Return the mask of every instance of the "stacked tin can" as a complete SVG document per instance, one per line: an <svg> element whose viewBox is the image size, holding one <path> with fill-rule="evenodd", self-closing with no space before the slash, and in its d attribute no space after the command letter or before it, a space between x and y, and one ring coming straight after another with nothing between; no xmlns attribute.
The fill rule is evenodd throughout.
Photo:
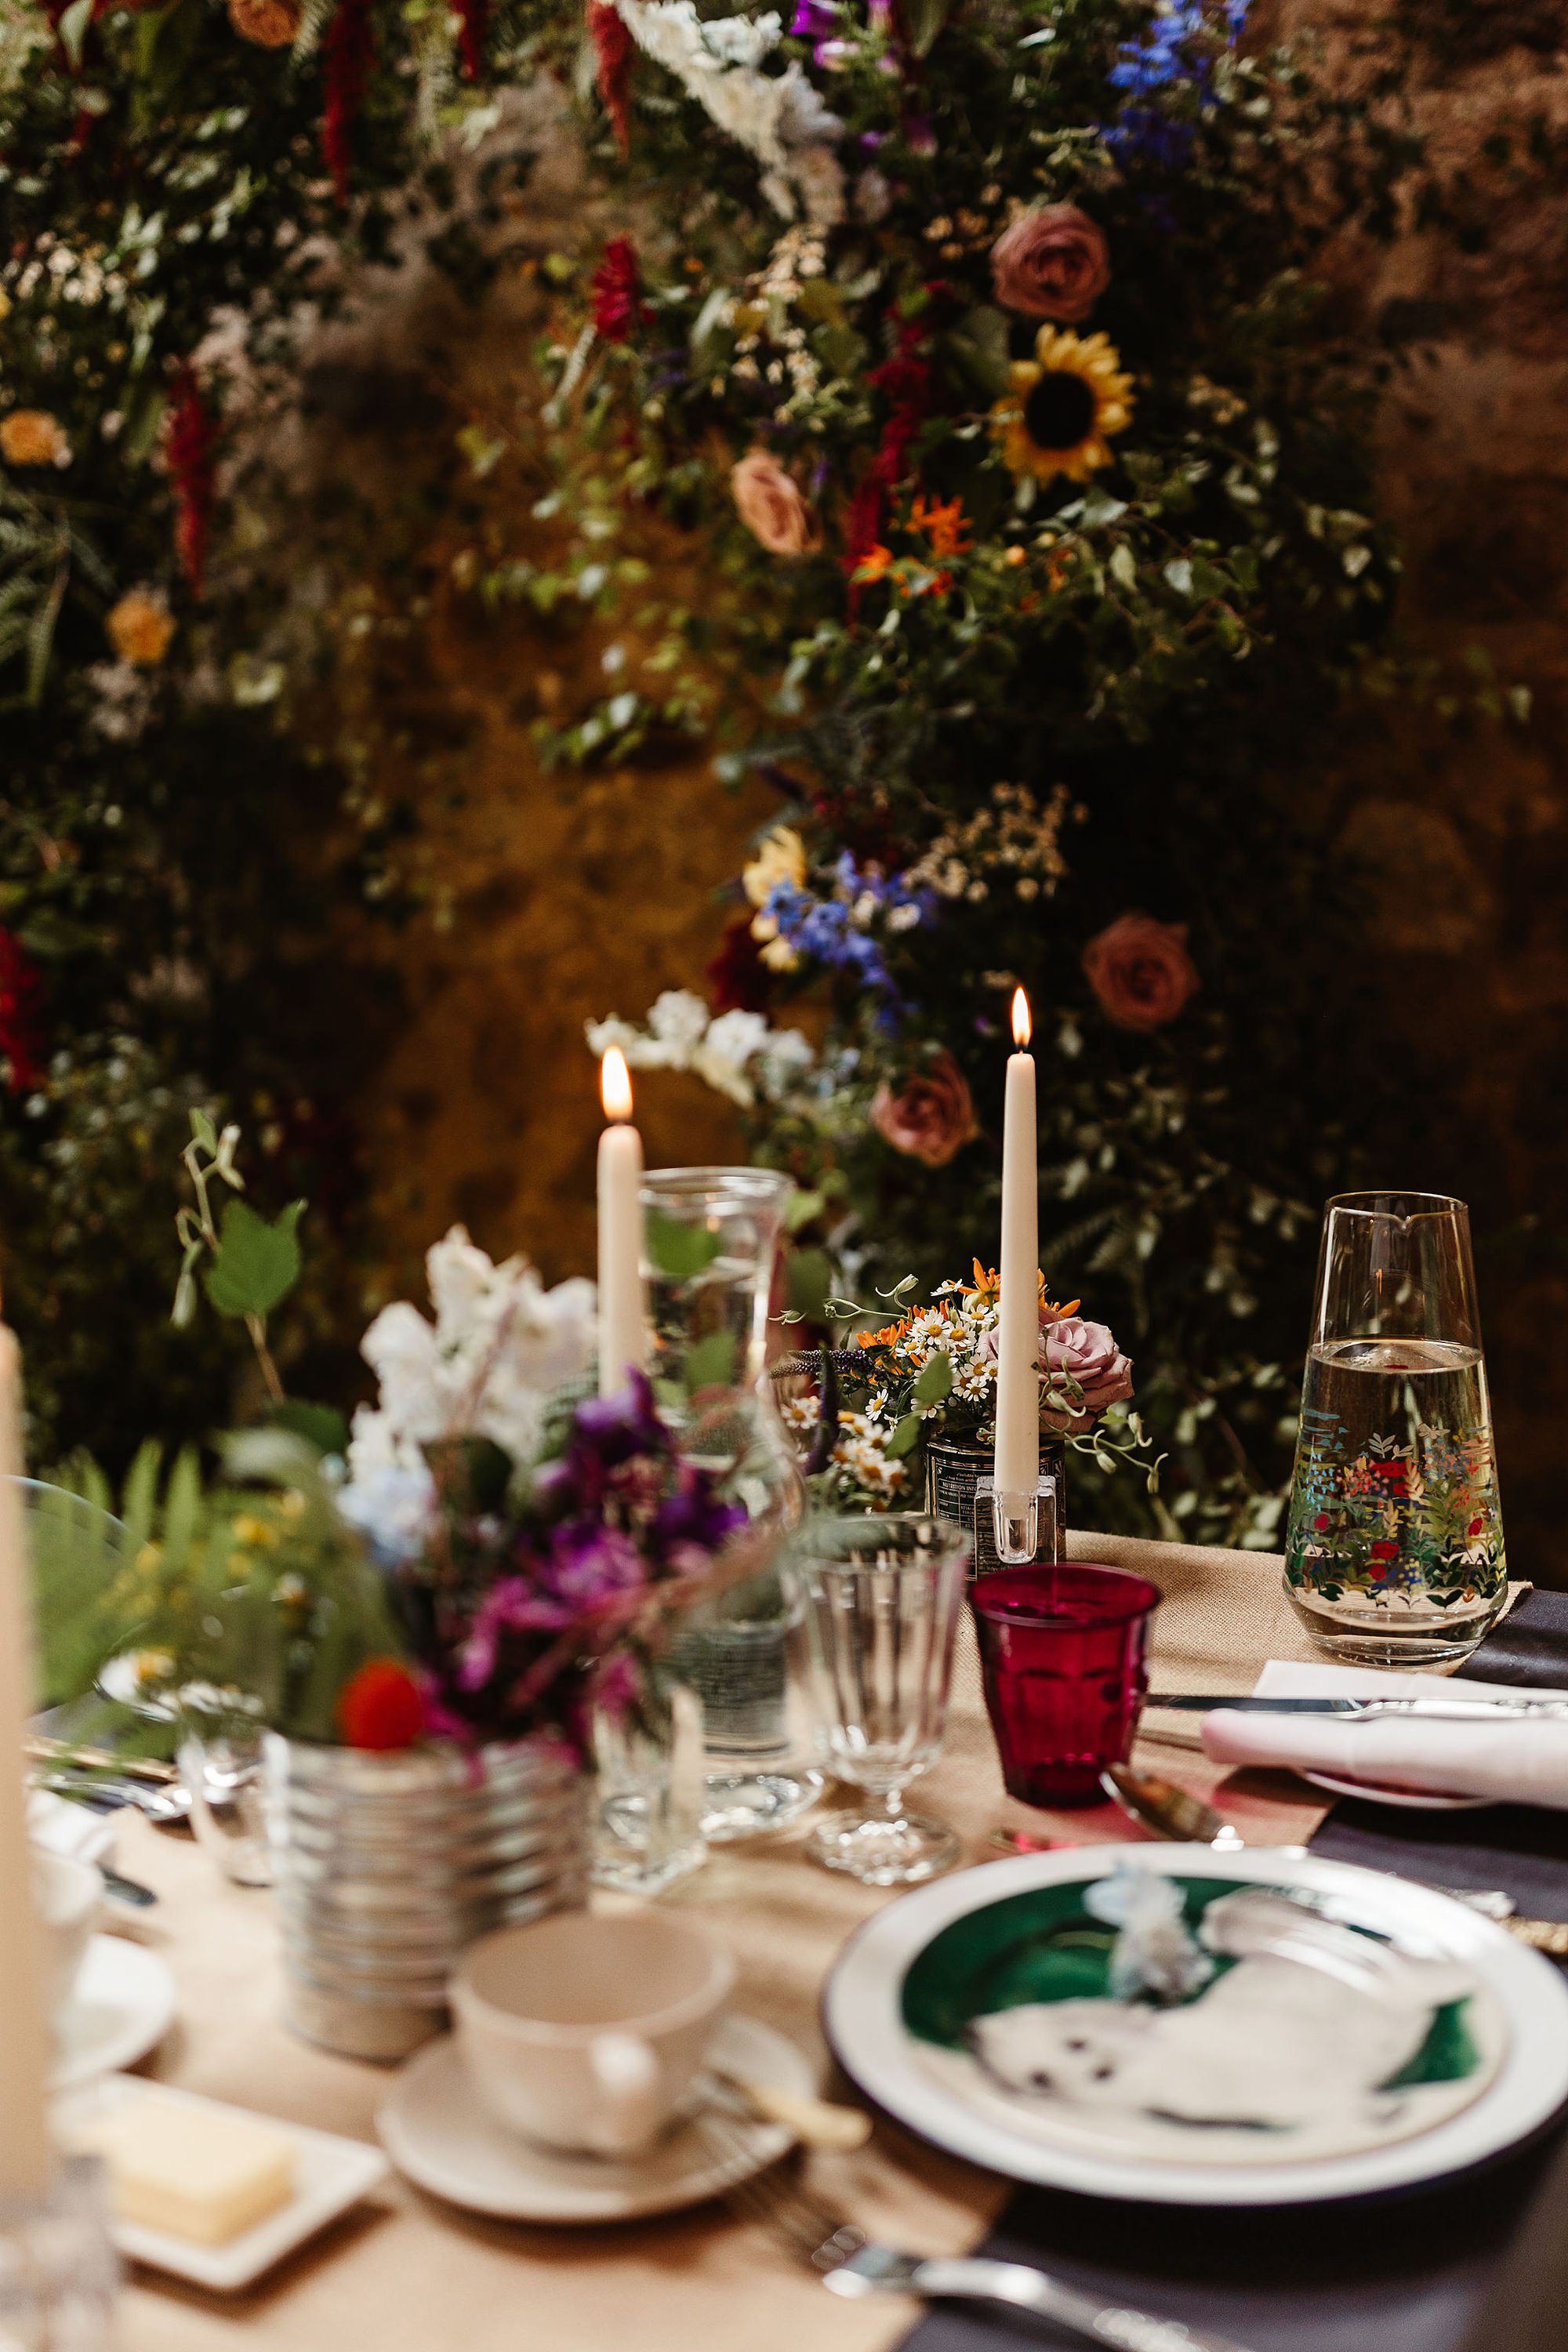
<svg viewBox="0 0 1568 2352"><path fill-rule="evenodd" d="M564 1751L529 1744L489 1747L471 1756L446 1747L416 1748L387 1755L271 1737L267 1741L268 1821L282 1943L288 2020L302 2037L345 2055L386 2061L399 2060L444 2026L447 1980L462 1948L490 1928L584 1903L588 1877L588 1779Z"/></svg>

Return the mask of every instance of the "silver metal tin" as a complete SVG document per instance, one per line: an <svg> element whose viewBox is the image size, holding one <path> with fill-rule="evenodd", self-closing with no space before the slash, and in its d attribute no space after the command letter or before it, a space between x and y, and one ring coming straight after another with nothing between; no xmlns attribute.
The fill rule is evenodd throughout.
<svg viewBox="0 0 1568 2352"><path fill-rule="evenodd" d="M989 1508L975 1516L976 1491L982 1480L989 1480L993 1471L993 1448L969 1440L932 1438L925 1447L926 1511L974 1533L975 1544L971 1572L975 1577L995 1572L1002 1565L996 1552ZM1056 1547L1047 1552L1042 1541L1041 1561L1059 1558L1066 1532L1065 1444L1061 1439L1042 1434L1040 1444L1040 1474L1056 1481Z"/></svg>
<svg viewBox="0 0 1568 2352"><path fill-rule="evenodd" d="M398 2061L442 2028L446 2019L446 1986L458 1957L468 1943L494 1927L584 1904L586 1899L589 1821L587 1776L569 1759L526 1745L494 1745L469 1757L452 1748L420 1748L384 1754L268 1737L266 1743L267 1814L283 1953L287 2021L306 2039L348 2056Z"/></svg>

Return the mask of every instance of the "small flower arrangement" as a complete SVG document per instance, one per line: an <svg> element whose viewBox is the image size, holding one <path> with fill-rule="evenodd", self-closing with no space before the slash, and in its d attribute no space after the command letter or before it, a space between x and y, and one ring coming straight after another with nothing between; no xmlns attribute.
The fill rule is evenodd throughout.
<svg viewBox="0 0 1568 2352"><path fill-rule="evenodd" d="M225 1488L200 1499L201 1539L136 1620L135 1643L166 1654L162 1687L179 1705L195 1689L203 1711L261 1722L291 1737L383 1750L437 1737L474 1749L486 1741L542 1739L584 1755L595 1704L616 1712L637 1703L673 1613L746 1564L745 1510L724 1493L725 1468L684 1457L644 1378L605 1400L587 1391L595 1340L594 1286L577 1280L547 1290L525 1259L496 1265L455 1227L426 1258L434 1322L404 1301L384 1308L367 1330L362 1350L379 1376L378 1401L356 1412L345 1465L281 1428L249 1432L228 1443Z"/></svg>
<svg viewBox="0 0 1568 2352"><path fill-rule="evenodd" d="M933 1436L988 1444L993 1437L1000 1310L999 1278L975 1260L969 1284L952 1278L938 1285L926 1307L905 1306L896 1321L859 1336L832 1360L847 1401L828 1457L816 1475L826 1500L839 1508L884 1509L906 1506L916 1482L911 1465L918 1446ZM1147 1437L1138 1413L1128 1410L1133 1396L1132 1366L1107 1326L1080 1317L1078 1299L1064 1305L1048 1300L1044 1274L1039 1276L1039 1409L1041 1432L1066 1438L1108 1471L1137 1460L1153 1492L1159 1464L1147 1459ZM795 1397L784 1403L785 1422L803 1436L819 1419L816 1402ZM911 1276L888 1295L896 1306L907 1301L916 1286ZM832 1302L847 1315L861 1315L852 1301ZM812 1359L794 1360L805 1370Z"/></svg>

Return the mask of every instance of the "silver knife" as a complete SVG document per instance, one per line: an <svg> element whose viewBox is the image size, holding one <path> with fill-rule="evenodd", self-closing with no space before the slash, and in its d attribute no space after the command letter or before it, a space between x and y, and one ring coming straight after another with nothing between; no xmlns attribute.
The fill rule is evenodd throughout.
<svg viewBox="0 0 1568 2352"><path fill-rule="evenodd" d="M1150 1693L1143 1702L1145 1707L1205 1712L1220 1709L1252 1713L1315 1716L1360 1720L1385 1717L1412 1717L1428 1720L1483 1722L1503 1716L1568 1720L1568 1699L1510 1697L1489 1700L1400 1696L1370 1696L1363 1698L1335 1696L1310 1697Z"/></svg>

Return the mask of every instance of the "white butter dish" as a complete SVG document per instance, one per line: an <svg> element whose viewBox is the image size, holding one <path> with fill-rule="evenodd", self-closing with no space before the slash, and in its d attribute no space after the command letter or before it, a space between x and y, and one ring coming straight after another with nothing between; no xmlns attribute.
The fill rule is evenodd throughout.
<svg viewBox="0 0 1568 2352"><path fill-rule="evenodd" d="M294 2192L288 2202L225 2243L208 2246L132 2221L112 2219L110 2236L121 2255L218 2292L234 2292L247 2285L374 2189L388 2175L388 2162L379 2148L293 2123L249 2116L247 2111L140 2078L112 2074L57 2100L53 2116L58 2135L68 2144L92 2123L135 2102L170 2103L225 2116L243 2116L287 2137L294 2155Z"/></svg>

